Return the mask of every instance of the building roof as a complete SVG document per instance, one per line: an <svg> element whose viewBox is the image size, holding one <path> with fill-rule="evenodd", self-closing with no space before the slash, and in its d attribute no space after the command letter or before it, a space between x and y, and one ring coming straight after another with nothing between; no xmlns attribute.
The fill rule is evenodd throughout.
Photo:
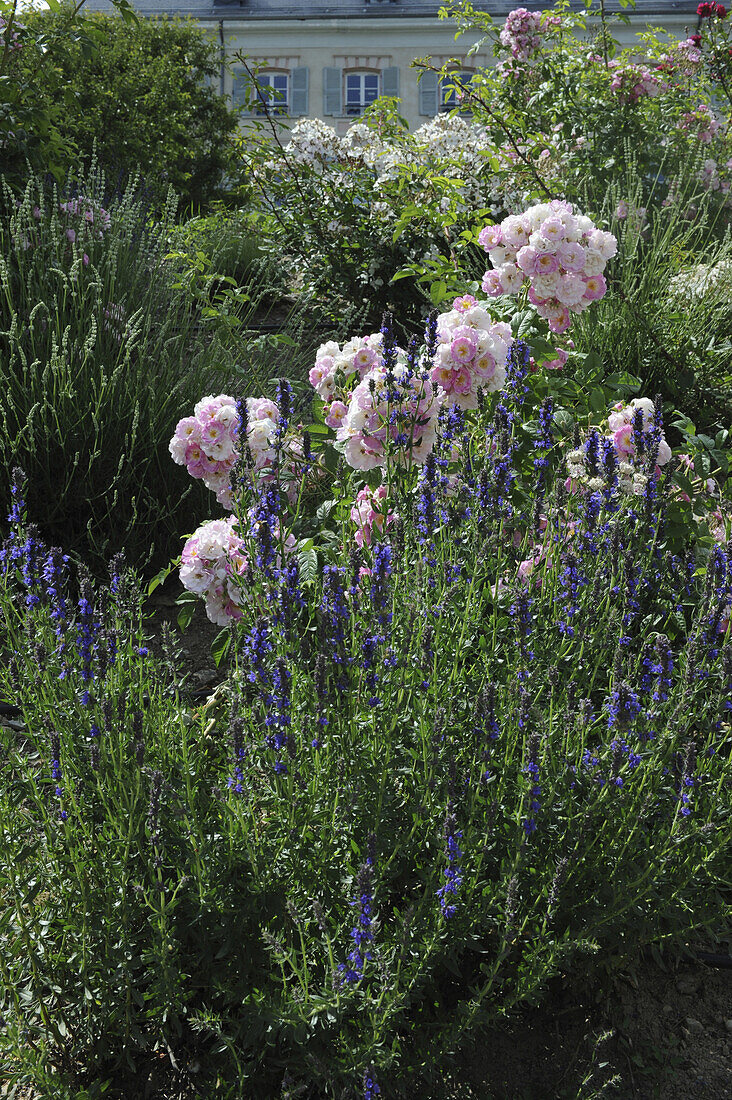
<svg viewBox="0 0 732 1100"><path fill-rule="evenodd" d="M140 14L146 16L160 14L191 16L200 19L230 18L260 20L294 19L305 20L351 18L436 18L442 3L428 0L313 0L307 3L296 0L133 0L133 5ZM625 11L636 19L640 17L687 16L691 24L696 18L697 0L636 0L634 7ZM482 0L481 9L493 16L503 17L522 0ZM110 10L111 0L87 0L86 10ZM607 0L606 11L616 14L624 9L619 0ZM543 10L549 5L529 1L529 10ZM572 7L583 8L578 2Z"/></svg>

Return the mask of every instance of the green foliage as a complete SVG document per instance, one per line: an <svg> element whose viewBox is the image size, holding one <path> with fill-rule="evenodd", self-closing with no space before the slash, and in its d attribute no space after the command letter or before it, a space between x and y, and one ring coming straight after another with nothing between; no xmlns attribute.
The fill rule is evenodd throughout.
<svg viewBox="0 0 732 1100"><path fill-rule="evenodd" d="M60 143L59 154L71 149L87 166L94 151L111 179L119 173L123 180L140 171L146 191L159 208L163 205L170 185L181 197L182 206L198 209L221 193L224 175L231 167L231 137L237 121L225 98L216 91L220 68L217 47L193 21L161 19L126 19L98 13L75 23L75 34L66 33L69 16L64 9L28 15L25 35L30 51L44 49L44 63L31 71L24 49L16 61L19 80L33 82L33 97L40 111L52 112L54 134ZM68 155L59 157L64 170L72 165Z"/></svg>
<svg viewBox="0 0 732 1100"><path fill-rule="evenodd" d="M474 48L490 48L500 64L477 74L467 94L470 108L485 125L497 147L509 155L503 166L514 187L525 188L534 199L560 195L573 201L589 197L591 209L597 209L611 184L622 190L627 174L642 180L641 204L660 203L682 178L694 151L715 166L705 178L721 204L729 185L730 136L727 121L732 103L729 96L730 32L725 22L714 19L703 23L700 49L688 42L681 46L671 33L648 31L638 35L638 44L624 51L612 33L614 23L628 21L623 15L611 17L587 3L584 11L573 12L564 0L545 11L535 45L516 57L500 38L501 27L467 0L454 0L441 14L456 21L459 35L484 34ZM709 131L707 119L716 120Z"/></svg>
<svg viewBox="0 0 732 1100"><path fill-rule="evenodd" d="M660 393L665 401L681 409L704 431L715 431L732 424L732 383L730 334L732 330L732 256L729 228L713 196L692 184L664 204L656 203L651 192L648 210L641 207L642 187L639 173L627 172L624 193L629 214L618 219L619 192L613 187L607 194L597 216L619 239L618 254L611 263L608 293L591 313L577 318L571 330L578 350L594 353L604 365L605 375L628 369L639 377L646 393Z"/></svg>
<svg viewBox="0 0 732 1100"><path fill-rule="evenodd" d="M51 60L56 53L78 38L81 32L76 8L66 8L44 34L34 34L19 18L17 0L3 0L0 4L0 143L2 174L6 181L18 186L25 181L28 165L41 173L50 172L60 183L73 152L73 143L60 132L64 113L63 94L50 74L54 94L50 96L41 94L42 73L52 67Z"/></svg>
<svg viewBox="0 0 732 1100"><path fill-rule="evenodd" d="M195 341L196 314L193 302L170 287L162 258L176 207L173 198L153 228L132 181L117 199L106 200L103 176L96 171L77 180L67 199L56 188L49 194L37 180L28 184L20 204L6 188L0 222L0 383L4 396L0 418L0 445L8 472L13 461L21 462L30 475L29 508L50 541L94 557L109 555L124 544L135 561L153 552L169 555L191 505L190 490L170 465L166 444L183 408L200 389L207 351ZM8 507L7 472L0 493L2 511Z"/></svg>
<svg viewBox="0 0 732 1100"><path fill-rule="evenodd" d="M24 722L19 733L0 729L0 889L6 902L0 922L1 1050L13 1085L128 1095L141 1076L160 1082L162 1056L191 1073L203 1095L361 1097L364 1072L375 1072L384 1097L424 1096L433 1066L521 1003L538 1003L548 978L718 926L728 887L730 733L729 559L698 526L687 521L678 556L664 518L678 501L672 480L656 481L644 501L619 501L608 477L592 508L583 494L566 497L561 449L535 420L538 411L519 371L506 393L475 417L442 418L438 467L391 470L387 506L402 518L383 525L389 543L356 553L349 511L359 483L339 472L329 502L313 516L274 493L280 528L297 536L299 573L285 575L267 560L261 522L245 538L241 630L230 632L230 680L197 712L177 696L175 668L148 655L133 583L117 581L107 590L52 570L22 524L22 495L0 573L0 643L14 657L0 668L0 699L17 702ZM519 566L539 548L541 557L530 577ZM244 478L241 528L252 502Z"/></svg>
<svg viewBox="0 0 732 1100"><path fill-rule="evenodd" d="M467 246L461 231L481 213L494 214L503 207L501 196L495 191L490 148L483 148L483 133L464 120L440 116L411 135L398 112L398 101L383 97L370 106L343 138L321 120L300 120L290 128L274 115L264 122L248 119L239 149L250 202L265 215L258 223L264 245L286 265L292 287L305 292L327 324L340 323L345 311L357 306L373 328L387 307L399 314L411 314L429 299L414 276L422 264L454 263L457 252Z"/></svg>

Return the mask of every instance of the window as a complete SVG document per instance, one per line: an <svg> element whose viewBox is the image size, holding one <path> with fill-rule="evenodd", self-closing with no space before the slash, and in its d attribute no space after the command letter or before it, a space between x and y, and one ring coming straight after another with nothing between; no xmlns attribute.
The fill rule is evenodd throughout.
<svg viewBox="0 0 732 1100"><path fill-rule="evenodd" d="M379 87L380 79L378 73L360 72L347 72L345 76L345 116L360 116L364 110L378 98L380 93Z"/></svg>
<svg viewBox="0 0 732 1100"><path fill-rule="evenodd" d="M439 85L439 112L447 112L461 106L461 100L459 96L459 88L469 88L472 82L473 76L471 72L464 71L459 73L455 73L449 78L443 78ZM460 113L470 113L469 101L466 101Z"/></svg>
<svg viewBox="0 0 732 1100"><path fill-rule="evenodd" d="M264 116L268 113L273 114L287 114L289 109L289 73L259 73L257 77L257 100L253 104L253 113L258 116Z"/></svg>

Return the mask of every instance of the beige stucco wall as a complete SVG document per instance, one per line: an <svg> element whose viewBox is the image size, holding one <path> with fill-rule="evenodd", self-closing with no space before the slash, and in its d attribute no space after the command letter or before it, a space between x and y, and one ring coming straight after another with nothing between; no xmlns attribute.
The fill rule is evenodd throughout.
<svg viewBox="0 0 732 1100"><path fill-rule="evenodd" d="M274 68L309 67L309 117L323 118L342 133L354 119L345 117L338 119L323 114L323 69L328 66L374 68L398 67L400 71L401 112L413 128L422 124L427 117L420 115L417 72L409 67L415 58L431 56L434 64L441 65L450 58L462 58L478 36L465 35L455 41L454 24L436 19L404 18L379 21L375 19L289 20L253 20L226 18L222 24L220 20L201 20L202 24L218 41L222 34L228 65L223 75L224 91L231 95L233 78L230 68L237 51ZM645 20L631 17L630 26L615 25L612 32L624 47L636 43L635 35L646 28ZM677 39L686 38L688 18L665 16L663 27ZM494 64L491 52L483 52L467 61L468 67Z"/></svg>

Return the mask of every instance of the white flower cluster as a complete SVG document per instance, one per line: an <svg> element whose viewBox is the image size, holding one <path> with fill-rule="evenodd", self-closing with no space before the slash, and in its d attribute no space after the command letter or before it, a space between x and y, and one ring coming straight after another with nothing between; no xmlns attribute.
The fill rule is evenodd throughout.
<svg viewBox="0 0 732 1100"><path fill-rule="evenodd" d="M455 178L455 168L461 183L461 198L464 203L497 203L499 198L497 181L490 171L490 157L495 151L485 127L459 116L441 114L410 133L405 131L397 138L382 138L375 129L362 122L354 122L343 136L320 120L300 119L291 130L287 153L295 162L328 171L336 185L342 172L344 183L359 163L375 172L374 192L379 193L405 170L431 169L438 172L451 168L450 177ZM277 164L271 160L267 167L272 170ZM372 204L373 213L379 213Z"/></svg>
<svg viewBox="0 0 732 1100"><path fill-rule="evenodd" d="M596 432L581 446L570 451L566 457L570 486L576 482L594 492L606 487L606 473L613 467L608 467L607 452L614 458L619 490L628 495L643 495L650 477L647 468L649 454L656 449L656 468L666 465L672 456L672 451L662 432L656 432L655 406L650 398L635 398L628 405L618 402L612 408L607 419L607 431L604 436Z"/></svg>
<svg viewBox="0 0 732 1100"><path fill-rule="evenodd" d="M669 290L672 297L691 299L699 299L712 292L716 292L721 289L728 291L732 296L732 259L726 259L714 264L697 264L680 272L671 279L669 285Z"/></svg>

